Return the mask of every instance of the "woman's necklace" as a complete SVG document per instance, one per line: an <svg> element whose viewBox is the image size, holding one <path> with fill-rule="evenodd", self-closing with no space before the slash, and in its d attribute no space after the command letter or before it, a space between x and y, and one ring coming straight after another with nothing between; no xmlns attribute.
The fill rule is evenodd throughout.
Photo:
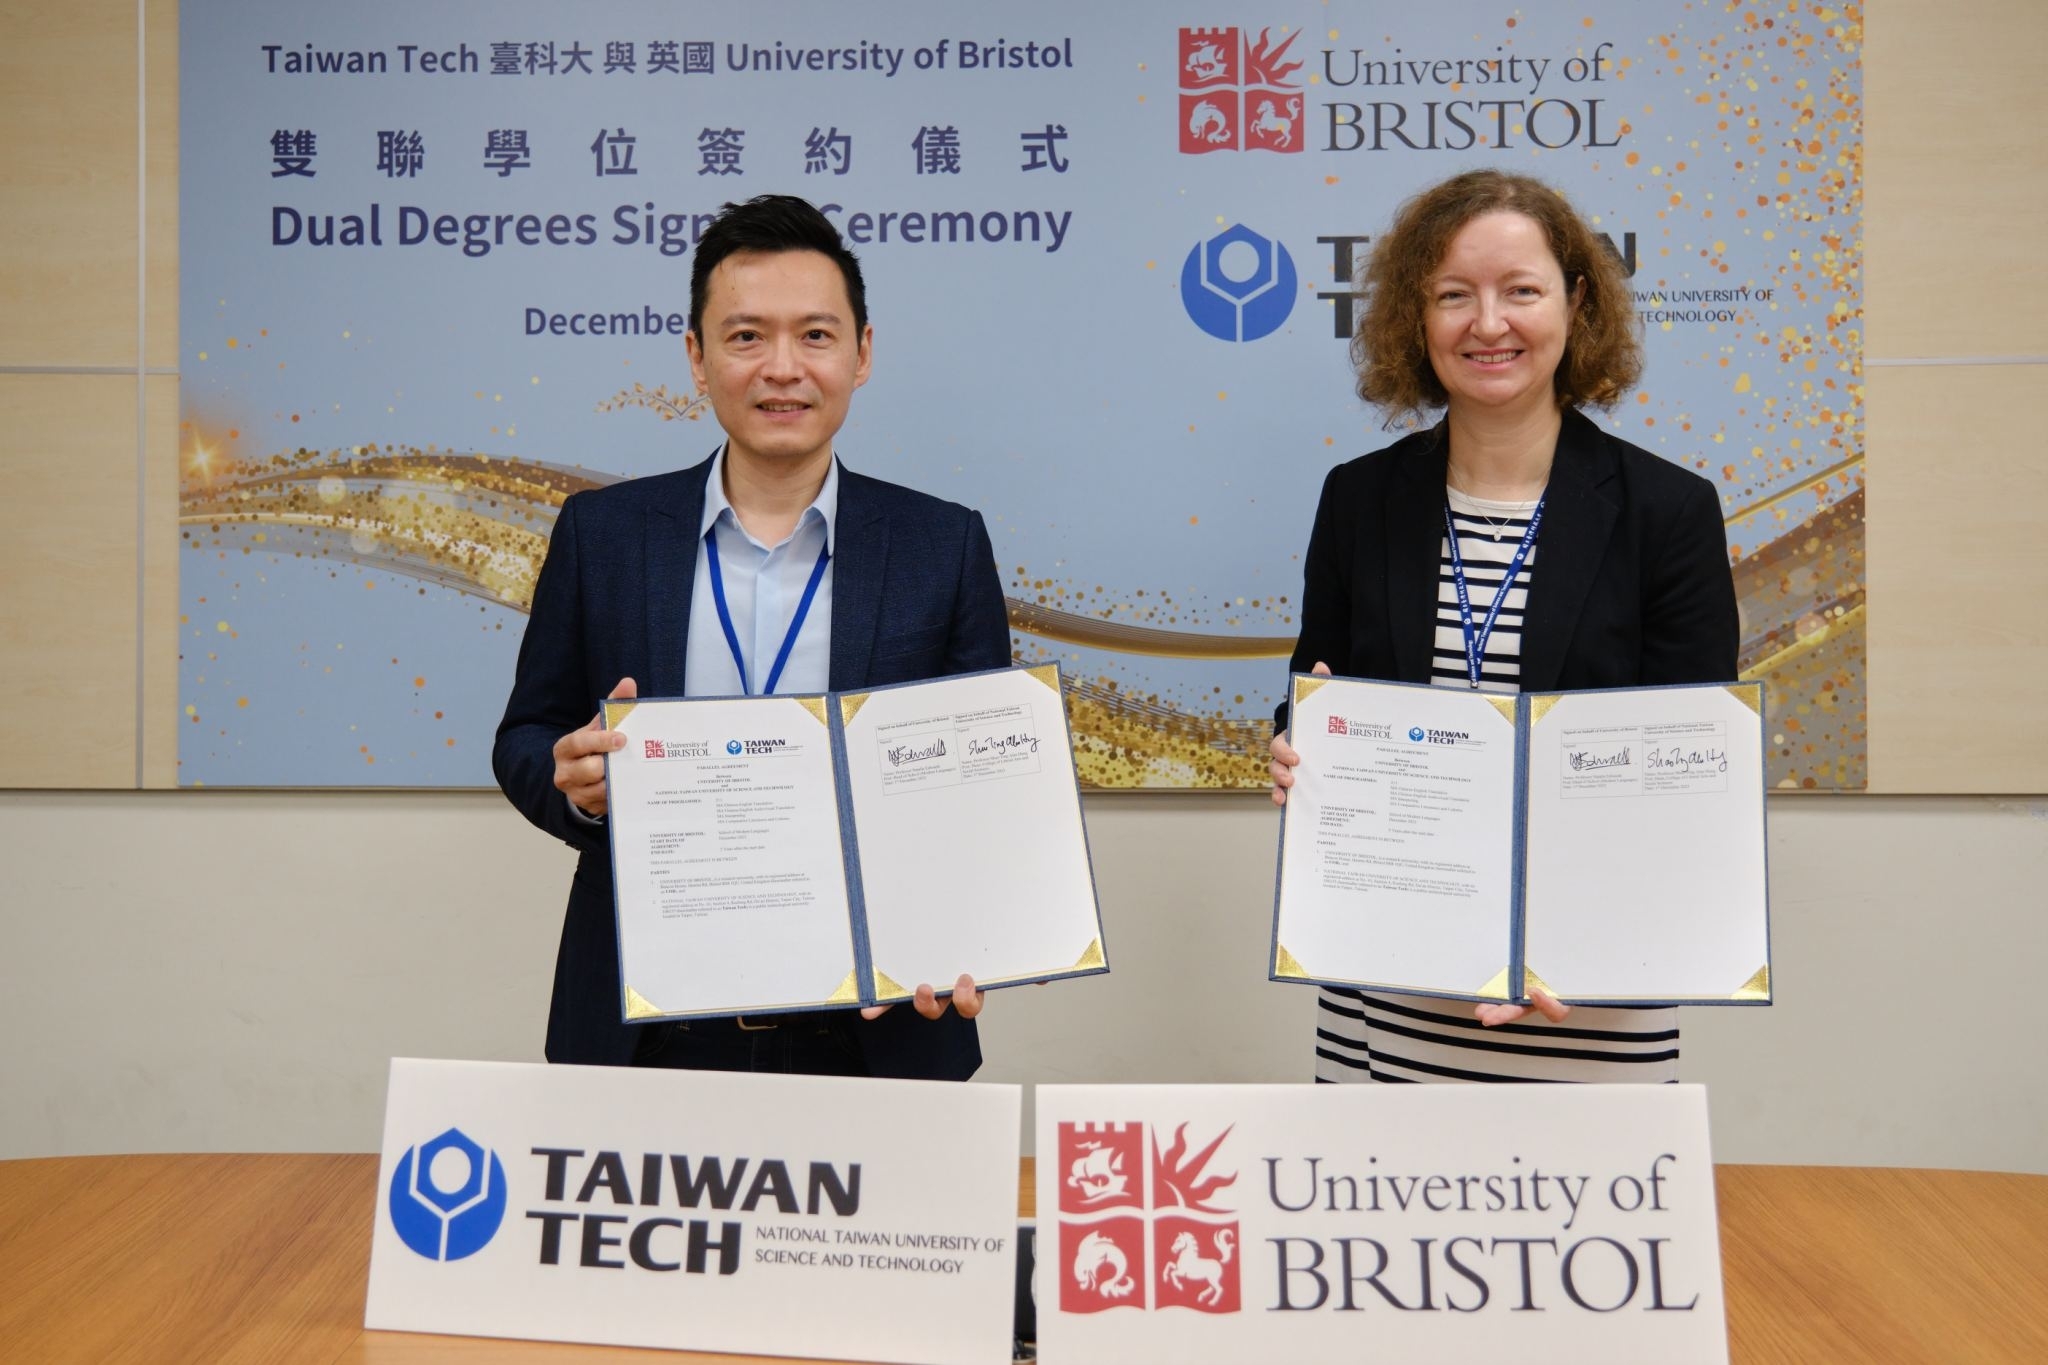
<svg viewBox="0 0 2048 1365"><path fill-rule="evenodd" d="M1473 495L1457 487L1456 480L1447 478L1449 486L1457 491L1474 504L1476 514L1492 527L1491 538L1497 542L1511 529L1506 520L1497 519L1482 511L1477 510L1478 499Z"/></svg>
<svg viewBox="0 0 2048 1365"><path fill-rule="evenodd" d="M1479 512L1478 515L1492 526L1492 539L1498 542L1508 528L1504 522L1496 519L1484 512Z"/></svg>

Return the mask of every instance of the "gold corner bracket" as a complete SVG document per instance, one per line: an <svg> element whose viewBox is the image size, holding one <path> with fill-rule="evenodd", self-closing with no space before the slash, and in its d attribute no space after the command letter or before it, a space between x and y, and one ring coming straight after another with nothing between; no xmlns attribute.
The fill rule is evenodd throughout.
<svg viewBox="0 0 2048 1365"><path fill-rule="evenodd" d="M1763 713L1763 685L1759 682L1740 682L1726 685L1725 691L1742 705L1760 717Z"/></svg>

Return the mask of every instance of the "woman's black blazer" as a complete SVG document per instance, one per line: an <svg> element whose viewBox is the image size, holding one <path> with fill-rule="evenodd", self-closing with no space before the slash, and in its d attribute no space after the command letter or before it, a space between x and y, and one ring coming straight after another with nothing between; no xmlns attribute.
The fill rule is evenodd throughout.
<svg viewBox="0 0 2048 1365"><path fill-rule="evenodd" d="M1708 480L1604 431L1576 410L1566 409L1550 476L1521 642L1521 690L1537 692L1735 680L1740 627L1719 498ZM1306 558L1300 634L1290 665L1305 673L1321 660L1339 675L1428 684L1434 655L1448 440L1440 425L1331 470L1322 492Z"/></svg>

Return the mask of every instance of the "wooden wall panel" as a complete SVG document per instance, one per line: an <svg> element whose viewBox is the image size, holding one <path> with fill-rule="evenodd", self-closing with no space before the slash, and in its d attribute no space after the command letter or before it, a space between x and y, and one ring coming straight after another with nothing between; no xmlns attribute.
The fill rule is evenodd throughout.
<svg viewBox="0 0 2048 1365"><path fill-rule="evenodd" d="M143 557L143 706L141 730L143 786L166 789L176 785L178 726L188 723L178 710L178 582L180 538L177 507L180 440L179 380L174 376L150 376L146 382L146 459L145 502L146 532Z"/></svg>
<svg viewBox="0 0 2048 1365"><path fill-rule="evenodd" d="M147 0L145 35L146 179L147 256L145 290L148 365L176 368L178 360L178 6L174 0Z"/></svg>
<svg viewBox="0 0 2048 1365"><path fill-rule="evenodd" d="M2048 89L2036 66L2048 41L2048 7L2039 0L1966 0L1949 4L1883 4L1867 6L1865 61L1866 157L1866 351L1874 357L2048 355L2048 343L2030 309L2012 305L2029 298L2044 276L2038 228L2048 215Z"/></svg>
<svg viewBox="0 0 2048 1365"><path fill-rule="evenodd" d="M62 5L9 0L0 10L0 187L0 330L0 366L134 366L137 347L137 113L136 90L137 11L133 0L72 0Z"/></svg>
<svg viewBox="0 0 2048 1365"><path fill-rule="evenodd" d="M12 515L0 548L0 695L6 707L0 726L0 787L132 787L135 775L136 506L135 502L136 386L133 376L0 374L0 468L6 476Z"/></svg>
<svg viewBox="0 0 2048 1365"><path fill-rule="evenodd" d="M178 490L180 438L179 381L175 375L149 377L146 398L146 476L147 536L143 557L144 589L143 712L141 730L143 784L154 789L176 786L178 726L185 721L178 711ZM178 183L178 29L179 7L175 0L147 0L143 56L146 128L146 352L149 365L174 369L179 366Z"/></svg>
<svg viewBox="0 0 2048 1365"><path fill-rule="evenodd" d="M2048 211L2048 92L2031 65L2048 38L2048 9L2034 0L1971 0L1950 6L1885 5L1872 10L1866 34L1865 351L1868 437L1871 791L1886 793L2048 792L2048 720L2023 702L2048 659L2048 504L2040 421L2048 414L2048 367L2033 363L1972 366L1883 364L1904 359L2048 356L2048 344L2022 302L2048 281L2035 227Z"/></svg>
<svg viewBox="0 0 2048 1365"><path fill-rule="evenodd" d="M2048 561L2048 398L2041 366L1882 367L1870 375L1869 537L1872 790L1887 793L2040 793L2048 787Z"/></svg>

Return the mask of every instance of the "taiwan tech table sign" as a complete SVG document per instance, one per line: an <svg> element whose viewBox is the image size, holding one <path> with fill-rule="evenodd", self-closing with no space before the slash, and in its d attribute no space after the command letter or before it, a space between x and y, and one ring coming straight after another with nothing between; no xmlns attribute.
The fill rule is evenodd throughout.
<svg viewBox="0 0 2048 1365"><path fill-rule="evenodd" d="M1014 1286L1019 1091L1018 1087L395 1059L392 1064L365 1325L377 1329L943 1365L997 1365L1009 1361ZM941 1112L944 1122L906 1122L905 1114Z"/></svg>

